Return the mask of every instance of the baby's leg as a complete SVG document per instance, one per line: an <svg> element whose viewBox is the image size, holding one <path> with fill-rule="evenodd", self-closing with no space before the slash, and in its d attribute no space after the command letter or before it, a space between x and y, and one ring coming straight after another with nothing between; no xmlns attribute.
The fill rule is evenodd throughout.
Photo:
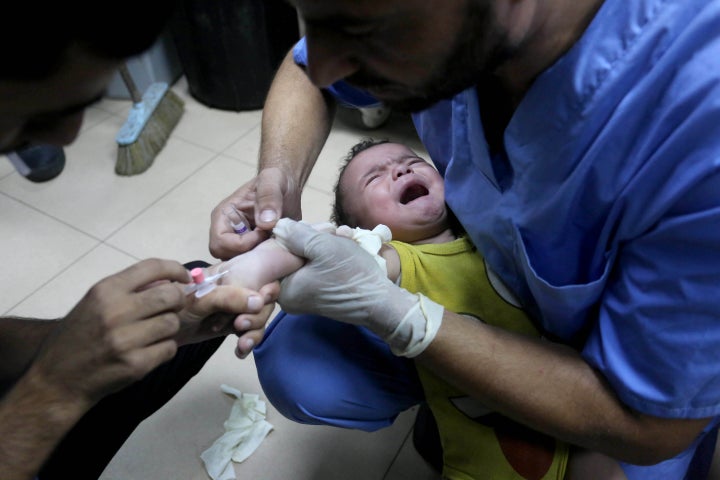
<svg viewBox="0 0 720 480"><path fill-rule="evenodd" d="M571 451L565 480L628 480L617 461L603 454L582 449L574 448Z"/></svg>
<svg viewBox="0 0 720 480"><path fill-rule="evenodd" d="M304 259L291 253L272 238L261 243L251 250L219 264L214 265L208 269L208 276L225 271L230 271L220 279L220 285L236 285L256 290L265 285L274 281L279 280L299 269L304 263Z"/></svg>

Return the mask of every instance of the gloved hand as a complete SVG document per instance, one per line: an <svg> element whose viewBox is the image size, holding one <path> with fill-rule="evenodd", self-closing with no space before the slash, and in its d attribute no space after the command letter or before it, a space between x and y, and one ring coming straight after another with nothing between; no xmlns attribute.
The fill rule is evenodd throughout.
<svg viewBox="0 0 720 480"><path fill-rule="evenodd" d="M273 231L276 239L293 253L308 259L305 266L282 281L279 303L287 313L310 313L322 315L343 322L367 327L386 341L394 354L409 357L416 357L433 341L442 321L443 307L420 294L413 294L397 286L387 278L371 255L350 239L332 234L319 232L309 225L288 219L280 219Z"/></svg>

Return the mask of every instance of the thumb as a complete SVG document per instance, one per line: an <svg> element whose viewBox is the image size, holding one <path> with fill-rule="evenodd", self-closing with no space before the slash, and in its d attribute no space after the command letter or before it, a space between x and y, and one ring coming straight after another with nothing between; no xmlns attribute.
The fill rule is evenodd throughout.
<svg viewBox="0 0 720 480"><path fill-rule="evenodd" d="M297 221L287 218L282 218L276 224L273 230L273 233L277 241L295 255L307 258L306 252L306 248L315 237L322 234L306 223Z"/></svg>
<svg viewBox="0 0 720 480"><path fill-rule="evenodd" d="M282 188L283 182L287 181L282 178L282 173L277 169L263 169L258 175L255 190L256 194L255 217L256 226L262 229L267 230L272 229L279 218L282 210L284 194Z"/></svg>

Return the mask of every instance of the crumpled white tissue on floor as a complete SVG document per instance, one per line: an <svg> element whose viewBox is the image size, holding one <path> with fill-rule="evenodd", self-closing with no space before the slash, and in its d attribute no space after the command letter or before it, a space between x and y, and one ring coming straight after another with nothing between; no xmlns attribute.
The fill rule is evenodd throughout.
<svg viewBox="0 0 720 480"><path fill-rule="evenodd" d="M236 478L232 462L241 462L248 458L258 447L273 427L266 419L266 403L255 394L242 393L238 390L224 384L219 388L225 393L236 397L229 417L224 423L225 433L213 443L213 445L201 454L208 475L214 480L232 480Z"/></svg>

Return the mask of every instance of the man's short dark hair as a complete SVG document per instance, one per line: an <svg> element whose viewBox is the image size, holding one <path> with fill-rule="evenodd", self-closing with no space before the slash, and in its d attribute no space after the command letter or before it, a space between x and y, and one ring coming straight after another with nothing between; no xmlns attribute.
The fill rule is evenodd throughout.
<svg viewBox="0 0 720 480"><path fill-rule="evenodd" d="M119 60L139 54L148 49L164 29L176 4L176 0L125 0L121 2L86 1L70 0L9 0L0 7L0 17L4 21L0 33L0 80L41 80L55 73L64 62L66 53L71 46L80 46L97 56L114 60Z"/></svg>
<svg viewBox="0 0 720 480"><path fill-rule="evenodd" d="M346 211L344 205L345 196L340 186L342 177L350 162L361 152L380 144L389 143L387 139L376 140L369 138L365 138L351 147L350 151L344 158L342 162L336 184L334 190L334 200L333 211L330 219L337 225L346 225L352 227L358 227L356 220Z"/></svg>

